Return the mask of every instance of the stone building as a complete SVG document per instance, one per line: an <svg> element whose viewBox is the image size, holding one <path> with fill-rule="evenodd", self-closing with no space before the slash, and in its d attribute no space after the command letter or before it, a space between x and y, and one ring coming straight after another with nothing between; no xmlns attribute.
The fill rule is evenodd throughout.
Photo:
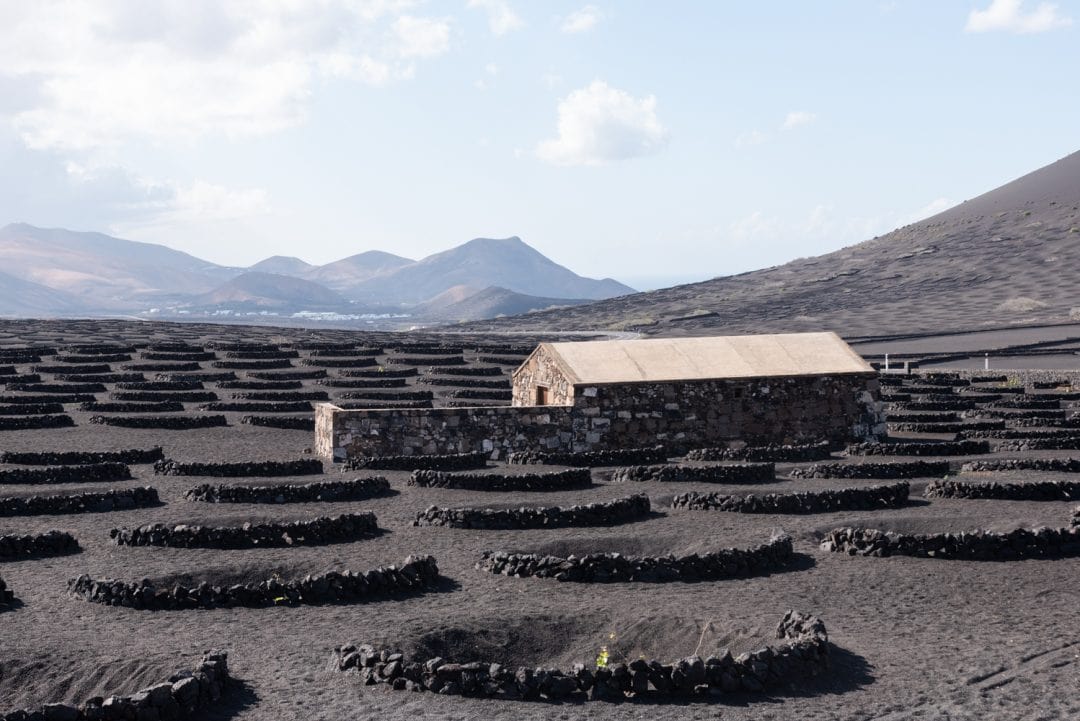
<svg viewBox="0 0 1080 721"><path fill-rule="evenodd" d="M513 405L504 407L419 409L343 410L325 403L316 410L317 451L338 460L355 455L385 455L449 453L485 450L500 458L512 450L600 450L658 445L707 446L738 442L757 444L828 440L837 443L873 438L885 432L875 371L834 333L797 334L542 343L513 374Z"/></svg>

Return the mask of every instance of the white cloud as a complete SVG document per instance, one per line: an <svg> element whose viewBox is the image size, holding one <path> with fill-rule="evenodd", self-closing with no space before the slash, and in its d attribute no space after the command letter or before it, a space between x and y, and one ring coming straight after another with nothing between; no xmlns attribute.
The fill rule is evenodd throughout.
<svg viewBox="0 0 1080 721"><path fill-rule="evenodd" d="M558 137L543 141L536 147L536 155L543 161L557 165L599 165L654 153L662 149L668 142L668 132L656 116L656 99L653 95L638 99L597 79L587 87L573 91L558 103Z"/></svg>
<svg viewBox="0 0 1080 721"><path fill-rule="evenodd" d="M140 138L189 141L210 134L233 136L270 133L302 123L314 83L321 77L344 79L377 86L413 76L413 60L445 53L450 43L447 21L402 14L406 0L318 0L312 3L251 3L246 0L211 2L116 0L84 3L43 0L30 3L7 3L0 10L0 76L35 83L21 107L9 108L12 123L27 146L40 149L92 149Z"/></svg>
<svg viewBox="0 0 1080 721"><path fill-rule="evenodd" d="M489 28L494 35L500 36L524 26L523 20L519 17L505 0L468 0L468 7L482 9L487 13Z"/></svg>
<svg viewBox="0 0 1080 721"><path fill-rule="evenodd" d="M735 140L735 147L740 149L761 144L767 141L770 136L763 132L756 129L740 134Z"/></svg>
<svg viewBox="0 0 1080 721"><path fill-rule="evenodd" d="M1040 33L1072 25L1072 18L1060 14L1055 3L1041 2L1031 12L1024 12L1024 0L993 0L985 10L971 10L965 28L966 32L977 33L995 31L1006 31L1019 34L1029 34Z"/></svg>
<svg viewBox="0 0 1080 721"><path fill-rule="evenodd" d="M597 7L591 4L583 7L568 15L563 21L560 27L561 32L569 34L574 34L583 33L591 30L602 20L604 16L601 10Z"/></svg>
<svg viewBox="0 0 1080 721"><path fill-rule="evenodd" d="M815 121L817 117L815 113L804 111L790 111L787 115L781 129L787 130L791 130L800 126L806 125Z"/></svg>
<svg viewBox="0 0 1080 721"><path fill-rule="evenodd" d="M450 24L445 20L402 15L394 22L393 29L399 41L399 55L404 58L426 58L440 55L448 50L450 43Z"/></svg>

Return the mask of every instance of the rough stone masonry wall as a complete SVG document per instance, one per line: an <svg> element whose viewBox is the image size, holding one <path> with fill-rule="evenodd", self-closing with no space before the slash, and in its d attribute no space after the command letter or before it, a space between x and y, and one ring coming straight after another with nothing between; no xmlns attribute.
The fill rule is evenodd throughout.
<svg viewBox="0 0 1080 721"><path fill-rule="evenodd" d="M733 656L729 652L720 657L701 658L693 656L669 663L640 658L628 663L615 663L593 668L577 663L569 671L523 666L516 669L487 661L452 663L440 657L407 659L402 653L365 645L345 645L335 650L330 665L333 669L356 674L363 684L387 683L397 690L426 691L448 695L483 696L504 699L557 702L565 699L618 701L628 698L706 698L741 692L761 692L770 687L783 687L800 675L814 675L828 671L830 646L825 625L819 618L790 610L778 625L775 636L781 643Z"/></svg>
<svg viewBox="0 0 1080 721"><path fill-rule="evenodd" d="M549 405L570 405L574 403L575 389L552 355L541 345L513 374L512 382L513 390L512 401L514 406L531 406L536 403L535 390L537 386L547 387L549 394Z"/></svg>
<svg viewBox="0 0 1080 721"><path fill-rule="evenodd" d="M574 405L420 409L378 409L346 412L321 404L316 410L316 449L319 454L339 460L355 456L463 453L482 449L498 459L513 451L596 451L646 447L661 444L709 446L739 440L757 444L830 441L837 443L873 439L885 431L876 377L850 375L840 376L586 386L575 388ZM523 398L515 389L515 404Z"/></svg>
<svg viewBox="0 0 1080 721"><path fill-rule="evenodd" d="M579 387L574 398L574 442L577 449L640 447L660 443L700 446L720 445L737 440L754 445L804 443L826 440L837 443L872 439L885 433L884 419L876 377L861 375L621 384Z"/></svg>
<svg viewBox="0 0 1080 721"><path fill-rule="evenodd" d="M192 671L177 674L164 681L127 696L92 697L80 706L63 703L49 703L35 709L15 710L0 716L0 721L50 721L54 720L87 721L98 719L136 719L148 721L161 721L191 717L216 703L232 683L227 666L227 653L218 651L208 651Z"/></svg>
<svg viewBox="0 0 1080 721"><path fill-rule="evenodd" d="M345 412L328 405L319 405L316 410L316 453L337 461L355 457L449 454L483 451L501 458L511 451L541 449L561 449L569 447L572 437L571 406L410 409L401 408L351 411Z"/></svg>

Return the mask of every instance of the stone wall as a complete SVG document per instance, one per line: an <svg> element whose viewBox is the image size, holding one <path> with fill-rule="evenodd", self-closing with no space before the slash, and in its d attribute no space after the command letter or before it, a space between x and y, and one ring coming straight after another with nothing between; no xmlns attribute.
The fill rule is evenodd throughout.
<svg viewBox="0 0 1080 721"><path fill-rule="evenodd" d="M69 533L54 530L38 535L0 535L0 561L20 560L33 557L63 555L76 553L81 550L78 541Z"/></svg>
<svg viewBox="0 0 1080 721"><path fill-rule="evenodd" d="M133 529L111 529L110 536L116 544L131 546L163 546L185 548L237 549L315 545L354 541L374 537L380 532L373 513L365 512L331 517L321 517L307 521L279 522L254 524L246 523L242 526L217 527L183 524L171 526L160 523L149 524Z"/></svg>
<svg viewBox="0 0 1080 721"><path fill-rule="evenodd" d="M414 470L407 484L423 487L445 488L482 491L509 492L546 492L589 488L592 484L590 470L583 468L575 468L566 470L543 473L531 473L521 474L450 472L431 470Z"/></svg>
<svg viewBox="0 0 1080 721"><path fill-rule="evenodd" d="M450 454L484 451L499 458L515 450L560 449L569 446L573 435L571 408L565 406L414 409L403 408L345 411L327 404L316 406L316 452L337 462L353 457Z"/></svg>
<svg viewBox="0 0 1080 721"><path fill-rule="evenodd" d="M334 481L303 484L287 484L252 486L242 485L202 484L186 491L183 496L188 500L215 503L269 503L274 504L289 503L329 502L364 500L389 494L391 489L386 478L377 476L347 481Z"/></svg>
<svg viewBox="0 0 1080 721"><path fill-rule="evenodd" d="M907 461L909 462L859 463L819 463L794 469L789 474L792 478L847 479L865 479L878 478L883 479L929 477L940 477L949 473L950 469L948 461Z"/></svg>
<svg viewBox="0 0 1080 721"><path fill-rule="evenodd" d="M671 555L657 557L624 555L617 553L599 553L565 558L544 554L487 552L474 567L492 573L515 577L553 578L559 581L595 583L600 582L690 582L752 576L783 569L793 558L793 541L788 535L780 535L763 544L747 549L728 548L701 554L696 553L678 557Z"/></svg>
<svg viewBox="0 0 1080 721"><path fill-rule="evenodd" d="M693 656L669 663L641 658L628 663L611 663L599 668L578 664L568 671L523 666L515 669L487 661L451 662L439 657L406 659L402 653L363 645L346 645L336 649L330 662L333 669L356 674L364 684L386 683L396 690L428 691L445 695L461 695L532 701L592 700L617 701L633 698L707 699L734 693L759 693L771 687L785 687L799 676L823 674L829 667L829 640L824 623L816 617L790 610L777 627L775 637L783 643L732 656L702 658Z"/></svg>
<svg viewBox="0 0 1080 721"><path fill-rule="evenodd" d="M86 601L145 610L171 610L205 608L287 606L306 604L355 603L401 594L421 591L434 587L440 580L439 570L433 556L408 556L401 566L393 565L376 568L365 572L335 571L291 581L272 578L256 583L221 585L205 583L192 587L171 583L159 589L149 579L133 582L94 578L84 575L69 580L67 592Z"/></svg>
<svg viewBox="0 0 1080 721"><path fill-rule="evenodd" d="M775 481L775 465L770 462L721 465L694 466L684 465L662 465L630 466L615 468L610 479L614 482L643 482L647 481L662 482L684 482L750 484Z"/></svg>
<svg viewBox="0 0 1080 721"><path fill-rule="evenodd" d="M127 464L110 462L108 463L93 463L78 465L47 467L43 468L0 470L0 484L59 484L93 482L106 482L128 480L132 478Z"/></svg>
<svg viewBox="0 0 1080 721"><path fill-rule="evenodd" d="M417 514L414 526L444 526L469 529L514 529L611 525L647 518L651 510L649 497L643 493L610 501L564 507L525 507L514 509L468 508L441 508L433 506Z"/></svg>
<svg viewBox="0 0 1080 721"><path fill-rule="evenodd" d="M128 696L93 697L79 706L63 703L49 703L34 709L13 711L0 716L0 721L87 721L105 719L137 719L141 721L160 721L192 717L215 704L232 683L227 666L227 653L210 650L192 671L180 674Z"/></svg>
<svg viewBox="0 0 1080 721"><path fill-rule="evenodd" d="M261 477L323 474L323 463L316 459L301 459L289 461L263 461L216 463L183 463L170 459L164 459L154 463L154 473L160 475L183 476L245 477Z"/></svg>
<svg viewBox="0 0 1080 721"><path fill-rule="evenodd" d="M876 438L884 432L884 418L878 398L876 378L862 375L631 384L575 387L572 405L520 406L523 397L517 389L513 407L414 409L387 408L345 412L331 405L316 407L316 452L339 461L355 455L441 454L485 450L498 459L513 451L575 452L625 449L655 446L719 446L735 440L759 445L819 442L843 443ZM515 389L532 382L521 369L515 379ZM564 397L561 390L551 397L553 401Z"/></svg>
<svg viewBox="0 0 1080 721"><path fill-rule="evenodd" d="M838 489L810 492L800 492L784 494L766 494L728 495L716 493L688 493L675 496L672 501L672 508L683 508L699 510L714 510L745 513L772 513L799 514L820 513L851 510L878 510L904 507L907 502L910 489L907 481L895 484L872 487Z"/></svg>
<svg viewBox="0 0 1080 721"><path fill-rule="evenodd" d="M999 533L986 531L932 534L902 534L867 528L840 528L829 532L821 544L822 549L852 555L883 557L901 555L925 558L974 560L1012 560L1017 559L1070 557L1080 555L1080 527L1074 526L1066 528L1017 529L1006 533Z"/></svg>
<svg viewBox="0 0 1080 721"><path fill-rule="evenodd" d="M983 499L1016 500L1059 501L1074 500L1080 496L1080 482L1072 481L1034 481L1017 483L983 482L971 482L946 479L929 481L924 491L924 497L931 498Z"/></svg>
<svg viewBox="0 0 1080 721"><path fill-rule="evenodd" d="M22 516L105 512L155 506L160 503L157 491L154 487L141 487L122 490L68 494L18 496L14 497L0 497L0 516Z"/></svg>

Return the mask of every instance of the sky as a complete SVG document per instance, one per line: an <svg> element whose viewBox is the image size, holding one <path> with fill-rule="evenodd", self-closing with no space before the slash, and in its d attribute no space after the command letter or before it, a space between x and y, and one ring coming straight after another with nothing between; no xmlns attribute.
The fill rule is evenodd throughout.
<svg viewBox="0 0 1080 721"><path fill-rule="evenodd" d="M614 277L642 290L765 267L857 243L939 211L1079 150L1080 0L891 0L770 1L356 0L0 0L0 221L105 232L133 240L162 243L220 264L246 266L273 254L291 255L317 265L374 248L417 259L476 237L518 237L583 276Z"/></svg>

